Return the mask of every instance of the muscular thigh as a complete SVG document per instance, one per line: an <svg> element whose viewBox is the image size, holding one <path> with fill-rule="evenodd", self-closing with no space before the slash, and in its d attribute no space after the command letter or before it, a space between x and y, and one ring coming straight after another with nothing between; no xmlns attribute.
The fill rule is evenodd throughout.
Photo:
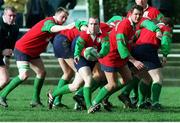
<svg viewBox="0 0 180 123"><path fill-rule="evenodd" d="M58 61L61 68L64 73L69 73L67 72L72 71L72 69L71 68L63 58L58 58Z"/></svg>
<svg viewBox="0 0 180 123"><path fill-rule="evenodd" d="M38 59L34 59L30 61L30 66L34 72L35 71L37 73L43 71L45 71L45 68L42 60L40 59L42 58L36 58Z"/></svg>
<svg viewBox="0 0 180 123"><path fill-rule="evenodd" d="M72 58L68 58L70 59L65 59L66 62L71 69L75 71L73 72L77 72L77 71L74 65L74 59Z"/></svg>
<svg viewBox="0 0 180 123"><path fill-rule="evenodd" d="M106 79L105 75L103 71L101 71L100 64L98 63L97 62L94 68L93 69L93 73L92 71L93 75L93 78L97 81L105 81Z"/></svg>
<svg viewBox="0 0 180 123"><path fill-rule="evenodd" d="M132 75L130 70L128 66L129 65L123 65L125 66L121 67L120 71L119 71L124 82L125 80L125 82L132 79Z"/></svg>
<svg viewBox="0 0 180 123"><path fill-rule="evenodd" d="M7 68L4 66L0 66L0 81L1 79L0 83L2 81L8 80L9 78L9 76Z"/></svg>
<svg viewBox="0 0 180 123"><path fill-rule="evenodd" d="M160 82L161 84L163 76L162 75L161 68L157 68L159 69L153 69L148 71L148 72L150 75L154 83L155 82Z"/></svg>

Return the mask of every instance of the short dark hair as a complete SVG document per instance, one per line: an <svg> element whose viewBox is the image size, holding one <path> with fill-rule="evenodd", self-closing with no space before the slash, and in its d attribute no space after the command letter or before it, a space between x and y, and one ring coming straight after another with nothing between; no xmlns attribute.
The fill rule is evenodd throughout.
<svg viewBox="0 0 180 123"><path fill-rule="evenodd" d="M68 15L69 15L69 14L68 10L62 7L61 7L57 8L57 9L55 13L64 12Z"/></svg>
<svg viewBox="0 0 180 123"><path fill-rule="evenodd" d="M134 4L130 10L131 14L134 10L135 9L136 9L143 13L143 7L139 5L135 4Z"/></svg>
<svg viewBox="0 0 180 123"><path fill-rule="evenodd" d="M4 11L8 10L12 10L11 11L16 13L17 11L15 8L15 7L8 5L4 7Z"/></svg>
<svg viewBox="0 0 180 123"><path fill-rule="evenodd" d="M90 18L89 16L89 20L91 18L98 20L99 25L100 23L100 18L96 16L91 16Z"/></svg>
<svg viewBox="0 0 180 123"><path fill-rule="evenodd" d="M164 23L166 25L170 25L168 26L173 27L173 22L171 18L169 17L164 17L162 18L161 18L160 22Z"/></svg>

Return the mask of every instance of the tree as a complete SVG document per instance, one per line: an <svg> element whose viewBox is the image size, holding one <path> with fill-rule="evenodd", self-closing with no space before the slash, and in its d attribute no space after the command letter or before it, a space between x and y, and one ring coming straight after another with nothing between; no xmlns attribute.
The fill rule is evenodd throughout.
<svg viewBox="0 0 180 123"><path fill-rule="evenodd" d="M88 0L88 3L89 7L88 5L89 13L89 17L93 16L98 17L99 17L99 0Z"/></svg>
<svg viewBox="0 0 180 123"><path fill-rule="evenodd" d="M104 19L105 21L109 20L112 16L117 15L124 15L122 16L126 15L126 12L127 0L103 0L104 12Z"/></svg>

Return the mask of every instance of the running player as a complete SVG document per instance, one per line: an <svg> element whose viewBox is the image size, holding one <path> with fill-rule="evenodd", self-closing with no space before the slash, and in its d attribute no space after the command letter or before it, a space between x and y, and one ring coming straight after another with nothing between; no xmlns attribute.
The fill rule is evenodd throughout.
<svg viewBox="0 0 180 123"><path fill-rule="evenodd" d="M157 24L157 25L163 33L162 38L160 38L160 39L156 37L156 32L150 31L145 28L141 29L140 34L135 46L132 51L133 56L144 63L147 69L148 73L152 79L153 83L152 84L151 90L152 96L152 108L155 109L161 109L161 105L159 102L160 92L161 94L162 83L163 79L161 69L163 64L163 67L167 61L167 55L169 54L170 50L170 45L172 41L172 31L171 26L172 26L170 18L161 18L162 22ZM146 102L147 93L148 89L147 88L149 83L143 83L148 81L146 81L139 83L139 96L138 107L141 108L146 108ZM158 48L160 48L163 55L162 61L161 62L158 56ZM145 78L141 77L146 80L148 78Z"/></svg>
<svg viewBox="0 0 180 123"><path fill-rule="evenodd" d="M8 104L6 103L6 99L9 93L28 78L29 76L29 72L28 74L30 67L36 74L36 76L34 82L34 90L32 100L30 104L32 107L41 106L42 106L41 100L40 99L40 95L41 89L43 85L46 73L45 70L43 63L40 57L40 55L46 48L50 39L54 37L56 33L64 29L71 29L74 25L70 24L72 25L62 26L62 25L66 20L68 16L68 11L62 7L58 8L54 16L53 17L49 17L39 22L35 25L20 39L16 42L15 46L15 50L14 52L19 73L15 78L11 80L9 84L5 87L0 96L0 105L8 108Z"/></svg>
<svg viewBox="0 0 180 123"><path fill-rule="evenodd" d="M60 67L62 70L63 74L60 79L58 83L57 89L58 88L60 88L65 85L69 83L73 76L76 71L76 69L74 65L73 58L73 52L71 46L72 42L77 38L80 32L80 31L87 30L87 22L85 21L79 21L79 20L75 22L75 26L74 28L61 31L60 33L56 35L53 41L53 46L55 57L59 59L58 60ZM67 106L61 103L61 101L62 95L60 95L55 98L53 106L56 107L67 107Z"/></svg>
<svg viewBox="0 0 180 123"><path fill-rule="evenodd" d="M156 8L148 5L148 0L135 0L135 2L138 6L139 5L143 7L143 17L148 19L151 20L159 20L163 17L165 16ZM139 78L140 79L136 81L133 86L134 86L134 88L132 92L132 95L131 100L133 104L136 104L137 103L138 95L138 83L139 83L141 79ZM149 97L150 98L151 94L151 84L148 85L150 86L146 89L150 90L148 92ZM130 91L125 88L127 87L125 87L122 92L123 93L121 94L126 93L125 90ZM149 80L150 81L152 81L151 78L147 77L150 78L145 80L145 81L147 80L149 84ZM149 99L148 100L147 98L147 102L148 104L150 99ZM127 16L129 16L128 14ZM120 94L119 96L121 96Z"/></svg>
<svg viewBox="0 0 180 123"><path fill-rule="evenodd" d="M61 94L62 95L66 93L72 92L77 90L83 83L84 80L84 86L83 93L86 104L87 110L88 108L88 113L91 113L89 110L91 106L91 93L90 89L92 80L92 73L91 71L95 64L97 59L97 54L98 56L98 57L102 57L106 55L108 53L109 45L108 41L108 37L107 33L102 30L100 30L99 25L100 23L98 19L93 17L90 17L88 23L88 27L87 31L83 31L81 32L79 37L76 42L75 46L75 50L74 55L75 66L78 72L77 74L76 72L75 78L72 84L66 85L60 88L61 89L57 89L52 93L54 94L49 93L49 106L50 110L52 107L52 103L55 97ZM88 57L88 53L89 51L95 55L94 57ZM90 51L93 51L90 49L94 49L94 53ZM97 52L98 50L98 54Z"/></svg>
<svg viewBox="0 0 180 123"><path fill-rule="evenodd" d="M96 97L93 101L93 107L91 107L90 111L92 112L96 111L96 108L102 100L104 98L109 94L112 93L121 88L127 83L131 83L137 79L133 78L127 64L128 61L132 62L137 69L142 69L144 66L142 62L138 61L131 56L130 51L130 45L136 30L135 29L135 24L139 22L141 18L143 13L143 8L140 6L136 5L132 7L130 16L121 22L116 25L110 33L110 51L107 56L106 56L99 60L101 64L101 68L105 73L108 83L101 89ZM123 79L125 83L121 83L118 82L118 73L120 73Z"/></svg>

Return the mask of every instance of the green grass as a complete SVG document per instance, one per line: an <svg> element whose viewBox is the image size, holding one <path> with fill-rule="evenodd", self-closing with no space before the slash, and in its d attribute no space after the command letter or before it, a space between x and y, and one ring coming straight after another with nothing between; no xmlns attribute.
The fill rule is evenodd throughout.
<svg viewBox="0 0 180 123"><path fill-rule="evenodd" d="M67 104L68 105L70 109L58 109L48 110L47 105L47 99L46 94L49 88L53 88L55 86L51 85L45 85L42 90L42 100L46 107L42 108L31 108L29 105L31 99L33 87L32 85L21 85L12 92L8 97L8 101L9 107L7 108L0 107L0 122L3 121L40 121L47 122L60 121L58 122L65 121L85 121L83 122L92 121L113 121L111 122L120 121L180 121L180 100L179 96L180 92L180 87L165 87L162 89L161 100L160 98L161 103L164 107L165 108L161 111L157 112L158 111L144 110L139 110L135 109L133 110L127 109L123 109L122 103L117 99L117 97L118 93L115 93L110 99L110 100L115 106L115 107L111 113L107 112L102 108L101 107L101 112L98 112L94 114L89 114L88 115L86 111L79 112L81 111L77 111L73 110L74 102L72 98L72 94L68 94L64 96L63 97L63 103Z"/></svg>

